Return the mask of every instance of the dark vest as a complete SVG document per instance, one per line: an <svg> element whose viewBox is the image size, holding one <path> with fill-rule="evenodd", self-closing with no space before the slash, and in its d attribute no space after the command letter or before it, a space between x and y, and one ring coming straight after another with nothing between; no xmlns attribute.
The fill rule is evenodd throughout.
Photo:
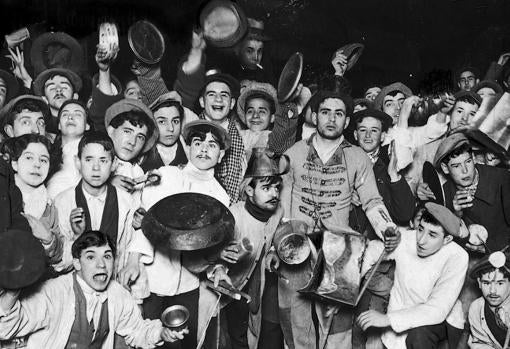
<svg viewBox="0 0 510 349"><path fill-rule="evenodd" d="M86 306L86 299L81 288L76 279L76 274L73 275L73 287L75 295L75 319L65 349L100 349L110 330L108 319L108 299L102 304L100 317L97 331L94 336L94 324L87 321Z"/></svg>

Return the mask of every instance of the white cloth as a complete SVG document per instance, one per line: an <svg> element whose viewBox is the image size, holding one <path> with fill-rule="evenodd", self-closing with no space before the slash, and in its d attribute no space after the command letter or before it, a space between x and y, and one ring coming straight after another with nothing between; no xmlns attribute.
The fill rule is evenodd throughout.
<svg viewBox="0 0 510 349"><path fill-rule="evenodd" d="M301 139L306 140L310 138L316 131L316 127L312 125L308 125L307 123L304 123L302 128L302 132Z"/></svg>
<svg viewBox="0 0 510 349"><path fill-rule="evenodd" d="M90 216L91 226L92 230L100 230L101 223L107 194L107 190L106 190L98 196L94 196L89 193L82 187L82 191L86 200L88 209Z"/></svg>
<svg viewBox="0 0 510 349"><path fill-rule="evenodd" d="M117 163L117 167L113 174L114 175L121 175L127 177L131 179L135 179L143 176L144 172L142 168L137 164L133 164L129 162L123 161L117 158L116 159ZM143 183L134 186L134 191L131 195L132 199L135 206L139 206L141 194L143 187Z"/></svg>
<svg viewBox="0 0 510 349"><path fill-rule="evenodd" d="M468 265L468 253L453 241L445 245L438 251L432 255L424 258L418 257L416 249L416 230L402 231L402 239L398 247L388 258L396 261L394 286L391 291L387 314L392 327L383 334L382 340L386 347L394 349L405 348L406 331L417 327L442 323L445 319L449 324L457 328L464 328L464 319L461 306L458 298L464 282Z"/></svg>
<svg viewBox="0 0 510 349"><path fill-rule="evenodd" d="M93 319L94 329L94 333L98 332L97 331L100 320L102 304L107 300L107 292L98 292L93 289L77 274L76 277L78 283L83 292L84 296L86 300L86 317L89 324Z"/></svg>
<svg viewBox="0 0 510 349"><path fill-rule="evenodd" d="M35 188L28 185L21 180L17 174L15 176L15 183L21 192L23 200L23 212L32 216L38 219L40 219L45 211L48 203L50 203L46 187L43 184Z"/></svg>
<svg viewBox="0 0 510 349"><path fill-rule="evenodd" d="M180 260L180 252L176 251L170 254L164 254L156 251L152 245L142 234L132 244L129 251L143 254L141 260L145 264L151 292L163 296L171 296L191 291L199 287L199 281L197 277L182 266ZM214 177L214 170L204 171L199 170L190 162L182 169L175 166L165 166L158 169L161 176L161 181L159 185L149 186L144 189L142 197L142 206L147 210L160 200L170 195L186 192L194 192L208 195L215 198L228 207L230 199L227 193ZM161 277L166 274L172 277Z"/></svg>
<svg viewBox="0 0 510 349"><path fill-rule="evenodd" d="M52 200L60 193L70 187L73 187L77 185L81 178L81 174L76 166L75 158L78 153L78 145L81 138L67 143L62 148L62 168L54 174L52 176L49 180L47 186L49 196Z"/></svg>
<svg viewBox="0 0 510 349"><path fill-rule="evenodd" d="M324 164L326 164L331 157L336 151L340 145L344 140L344 136L341 136L336 142L328 143L326 147L322 146L319 145L317 140L319 136L317 136L313 138L312 142L315 149L319 157Z"/></svg>
<svg viewBox="0 0 510 349"><path fill-rule="evenodd" d="M164 146L158 143L156 145L157 150L164 164L167 165L171 163L175 158L178 146L176 141L176 143L171 146Z"/></svg>

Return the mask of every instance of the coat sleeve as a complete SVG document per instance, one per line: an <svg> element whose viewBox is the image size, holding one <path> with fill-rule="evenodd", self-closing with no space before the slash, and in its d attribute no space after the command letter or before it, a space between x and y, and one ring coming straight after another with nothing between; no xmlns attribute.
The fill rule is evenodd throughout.
<svg viewBox="0 0 510 349"><path fill-rule="evenodd" d="M468 256L466 252L462 251L463 253L450 258L443 268L441 275L435 284L433 289L427 301L408 308L388 312L390 324L394 331L398 333L411 329L423 326L438 324L444 321L452 309L459 295L464 282L468 264Z"/></svg>
<svg viewBox="0 0 510 349"><path fill-rule="evenodd" d="M282 154L295 143L298 118L297 106L294 104L288 103L280 108L279 106L275 116L274 126L272 131L269 136L268 143L268 148L278 154ZM288 118L288 112L293 112L293 117Z"/></svg>

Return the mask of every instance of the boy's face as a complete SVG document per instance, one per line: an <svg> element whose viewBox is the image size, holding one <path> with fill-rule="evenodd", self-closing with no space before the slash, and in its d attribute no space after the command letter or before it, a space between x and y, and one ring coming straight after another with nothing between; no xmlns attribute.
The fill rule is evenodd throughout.
<svg viewBox="0 0 510 349"><path fill-rule="evenodd" d="M256 69L261 62L263 54L264 44L262 41L256 40L246 40L242 42L239 57L241 61L242 65L249 69Z"/></svg>
<svg viewBox="0 0 510 349"><path fill-rule="evenodd" d="M246 193L250 201L258 207L263 210L273 212L277 209L280 197L281 183L274 183L272 184L268 181L263 182L257 179L252 179L256 184L254 189L249 184L246 188Z"/></svg>
<svg viewBox="0 0 510 349"><path fill-rule="evenodd" d="M124 93L124 97L127 99L133 99L135 100L142 101L142 96L141 89L137 81L135 80L130 80L126 85L126 87Z"/></svg>
<svg viewBox="0 0 510 349"><path fill-rule="evenodd" d="M35 112L24 109L19 113L14 116L14 120L12 125L5 125L4 130L9 137L18 137L25 134L36 134L45 135L45 121L44 116L42 112Z"/></svg>
<svg viewBox="0 0 510 349"><path fill-rule="evenodd" d="M444 173L450 176L454 183L458 186L462 187L466 187L470 186L473 182L475 178L475 163L472 154L465 152L458 156L449 160L447 164L441 163L441 167Z"/></svg>
<svg viewBox="0 0 510 349"><path fill-rule="evenodd" d="M44 97L49 105L53 110L59 110L64 102L73 98L77 99L78 95L74 93L74 89L71 83L67 77L59 75L55 75L54 77L47 80L44 85Z"/></svg>
<svg viewBox="0 0 510 349"><path fill-rule="evenodd" d="M220 144L216 141L211 133L207 133L206 137L203 141L199 139L201 138L195 137L191 140L189 148L189 159L194 166L201 170L208 170L213 168L219 163L220 163L226 151L220 149Z"/></svg>
<svg viewBox="0 0 510 349"><path fill-rule="evenodd" d="M58 128L64 136L81 137L90 127L87 123L86 112L84 108L80 105L71 103L65 106L60 113L60 116Z"/></svg>
<svg viewBox="0 0 510 349"><path fill-rule="evenodd" d="M253 131L262 131L268 129L270 125L274 120L274 115L271 114L271 110L269 102L262 98L254 98L249 100L246 104L246 110L245 114L246 118L246 123L249 129Z"/></svg>
<svg viewBox="0 0 510 349"><path fill-rule="evenodd" d="M50 162L50 158L48 150L44 144L40 143L30 143L20 156L17 161L12 161L12 166L21 181L34 188L40 186L48 176Z"/></svg>
<svg viewBox="0 0 510 349"><path fill-rule="evenodd" d="M111 152L106 151L102 144L94 143L90 143L85 145L82 150L81 157L77 160L76 164L85 182L92 187L98 188L104 185L107 181L113 169L113 164Z"/></svg>
<svg viewBox="0 0 510 349"><path fill-rule="evenodd" d="M179 111L176 107L170 106L172 107L164 107L159 109L154 112L154 117L156 121L158 127L159 133L159 138L158 142L165 146L171 146L175 144L179 138L181 131L181 121Z"/></svg>
<svg viewBox="0 0 510 349"><path fill-rule="evenodd" d="M488 303L492 307L497 307L501 305L510 295L510 282L508 278L504 276L502 272L498 270L494 270L494 271L483 274L478 280L478 284L482 292L484 298Z"/></svg>
<svg viewBox="0 0 510 349"><path fill-rule="evenodd" d="M472 104L464 101L457 101L454 106L450 118L450 129L453 130L461 126L466 126L470 125L471 121L480 107L476 104Z"/></svg>
<svg viewBox="0 0 510 349"><path fill-rule="evenodd" d="M466 91L470 91L479 81L480 80L476 78L473 72L469 71L465 71L463 72L462 72L459 78L458 85L459 89Z"/></svg>
<svg viewBox="0 0 510 349"><path fill-rule="evenodd" d="M114 263L114 256L111 247L107 245L101 246L92 246L82 251L79 259L73 259L73 264L79 276L94 290L100 292L106 290L112 275Z"/></svg>
<svg viewBox="0 0 510 349"><path fill-rule="evenodd" d="M371 117L364 117L358 125L354 133L354 138L358 141L359 145L365 152L369 153L375 150L379 147L381 143L384 139L385 132L382 132L382 122L378 119Z"/></svg>
<svg viewBox="0 0 510 349"><path fill-rule="evenodd" d="M383 100L383 104L382 111L391 116L393 120L393 124L396 124L404 101L406 97L403 93L398 92L394 95L386 95Z"/></svg>
<svg viewBox="0 0 510 349"><path fill-rule="evenodd" d="M235 98L232 97L232 93L229 86L226 83L218 81L213 81L206 86L203 96L199 97L199 102L204 111L205 115L212 121L223 122L228 116L235 104Z"/></svg>
<svg viewBox="0 0 510 349"><path fill-rule="evenodd" d="M416 244L417 253L419 257L424 258L432 255L439 251L441 248L452 240L452 236L447 234L445 238L445 232L443 227L426 222L422 219L419 223L416 232Z"/></svg>
<svg viewBox="0 0 510 349"><path fill-rule="evenodd" d="M124 161L131 161L139 155L145 144L148 132L148 127L145 125L141 126L135 126L128 121L125 121L124 123L115 128L108 126L107 131L114 144L115 153L118 158Z"/></svg>

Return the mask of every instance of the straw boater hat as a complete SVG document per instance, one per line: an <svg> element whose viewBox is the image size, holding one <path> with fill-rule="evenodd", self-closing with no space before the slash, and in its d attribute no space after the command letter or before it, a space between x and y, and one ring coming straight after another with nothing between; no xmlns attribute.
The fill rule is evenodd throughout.
<svg viewBox="0 0 510 349"><path fill-rule="evenodd" d="M278 105L277 93L275 88L269 83L253 82L246 87L243 91L239 97L237 104L238 115L241 121L246 125L246 111L245 113L246 102L251 96L258 95L262 95L266 97L270 101L272 101L273 107L272 105L273 114L276 110Z"/></svg>

